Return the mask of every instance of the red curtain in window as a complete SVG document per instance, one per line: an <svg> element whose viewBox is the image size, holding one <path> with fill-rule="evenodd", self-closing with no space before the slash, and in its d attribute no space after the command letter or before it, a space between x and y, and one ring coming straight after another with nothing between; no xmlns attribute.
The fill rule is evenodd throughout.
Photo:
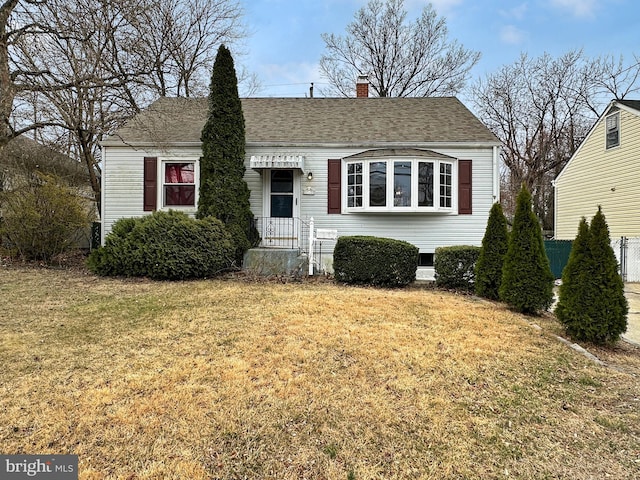
<svg viewBox="0 0 640 480"><path fill-rule="evenodd" d="M185 163L181 164L165 164L165 183L195 183L194 169L194 165L191 163Z"/></svg>
<svg viewBox="0 0 640 480"><path fill-rule="evenodd" d="M165 206L195 206L195 186L194 163L166 163L165 168L164 191L165 195L164 202Z"/></svg>

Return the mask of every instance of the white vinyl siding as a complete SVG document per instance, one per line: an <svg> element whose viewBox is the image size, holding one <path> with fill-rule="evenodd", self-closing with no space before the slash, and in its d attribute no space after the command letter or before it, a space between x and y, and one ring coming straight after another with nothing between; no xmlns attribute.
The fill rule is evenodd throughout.
<svg viewBox="0 0 640 480"><path fill-rule="evenodd" d="M457 215L457 209L435 213L396 212L372 213L353 213L338 215L327 215L327 188L328 180L327 163L328 159L344 158L371 148L295 148L296 152L305 156L305 172L313 172L313 180L307 180L306 175L301 178L300 217L304 220L314 218L316 228L336 229L339 235L372 235L408 241L425 253L433 253L436 247L454 245L480 245L484 234L489 211L493 203L493 180L492 169L493 151L491 147L479 148L435 148L427 144L418 148L429 149L454 158L473 160L473 215ZM292 149L261 147L247 147L247 169L245 178L251 191L251 206L255 216L262 216L261 174L249 168L248 161L251 155L284 154ZM323 252L331 252L336 242L325 240L323 244ZM343 172L343 183L345 183L346 168ZM343 211L346 204L343 196Z"/></svg>
<svg viewBox="0 0 640 480"><path fill-rule="evenodd" d="M618 148L606 148L605 116L598 122L565 169L556 181L556 217L555 236L559 239L574 239L577 233L579 222L582 216L590 220L600 204L609 226L611 239L623 236L636 237L640 235L640 170L637 165L640 160L640 117L622 108L619 115L620 144Z"/></svg>
<svg viewBox="0 0 640 480"><path fill-rule="evenodd" d="M124 146L122 147L103 147L101 221L102 219L102 240L108 232L110 232L114 222L121 218L138 217L152 213L143 211L144 191L144 157L158 157L158 195L157 208L162 209L162 190L161 167L165 159L176 162L196 162L202 151L198 148L187 148L172 152L163 152L151 150L142 150ZM195 207L173 207L191 214L195 214ZM196 165L196 181L198 181L197 173L198 168Z"/></svg>
<svg viewBox="0 0 640 480"><path fill-rule="evenodd" d="M473 160L473 215L457 215L457 178L453 177L452 209L441 212L417 213L416 212L367 214L328 215L327 211L328 195L327 160L343 158L377 147L365 146L357 148L303 147L263 147L248 145L246 149L246 168L245 179L249 187L251 208L256 218L264 215L263 175L267 172L250 169L250 159L252 155L290 154L292 150L305 157L304 163L305 173L300 172L300 205L299 215L305 222L314 217L316 228L337 230L339 235L372 235L404 240L417 246L421 253L429 254L434 252L437 247L453 245L480 245L486 226L489 211L493 203L493 147L457 147L443 148L432 145L417 145L416 148L429 149L454 158ZM118 218L142 216L150 212L143 212L143 160L145 156L157 156L159 164L163 158L180 159L191 159L200 157L200 149L196 147L176 149L170 152L162 152L151 150L138 150L128 147L106 146L103 151L103 236L110 231L113 224ZM323 240L322 253L329 258L335 244L334 240ZM310 171L314 175L310 181L306 176ZM433 175L439 175L441 171L435 170Z"/></svg>

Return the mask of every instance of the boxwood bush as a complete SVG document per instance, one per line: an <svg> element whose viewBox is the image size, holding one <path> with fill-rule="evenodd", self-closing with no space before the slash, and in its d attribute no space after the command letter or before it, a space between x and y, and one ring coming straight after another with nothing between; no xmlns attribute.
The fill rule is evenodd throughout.
<svg viewBox="0 0 640 480"><path fill-rule="evenodd" d="M138 276L161 280L170 280L211 277L229 268L233 261L235 249L230 236L221 221L212 217L196 220L181 212L170 211L168 212L155 212L150 215L138 218L125 218L116 222L110 234L106 237L104 246L93 251L88 259L88 268L98 275L109 276Z"/></svg>
<svg viewBox="0 0 640 480"><path fill-rule="evenodd" d="M336 280L343 283L391 287L405 286L415 280L418 257L418 248L408 242L385 238L366 236L343 236L338 239L334 251L333 262L334 272Z"/></svg>
<svg viewBox="0 0 640 480"><path fill-rule="evenodd" d="M478 259L480 252L480 247L463 245L463 246L436 247L435 254L434 264L436 283L439 287L470 291L474 289L475 271L475 265Z"/></svg>

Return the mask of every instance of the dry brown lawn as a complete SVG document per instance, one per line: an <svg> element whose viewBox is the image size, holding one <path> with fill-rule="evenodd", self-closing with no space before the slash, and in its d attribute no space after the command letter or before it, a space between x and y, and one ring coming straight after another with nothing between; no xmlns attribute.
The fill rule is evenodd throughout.
<svg viewBox="0 0 640 480"><path fill-rule="evenodd" d="M337 286L329 282L287 283L250 282L232 279L172 283L99 278L77 271L2 268L0 276L0 452L7 454L78 454L81 479L413 479L496 478L635 479L640 477L640 351L624 343L612 350L595 350L610 366L600 367L553 338L557 327L552 318L529 318L512 313L499 304L429 289L385 290Z"/></svg>

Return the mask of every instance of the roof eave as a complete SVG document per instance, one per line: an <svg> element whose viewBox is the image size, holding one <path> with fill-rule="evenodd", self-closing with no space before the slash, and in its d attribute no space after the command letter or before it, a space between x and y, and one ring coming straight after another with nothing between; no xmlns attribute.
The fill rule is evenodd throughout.
<svg viewBox="0 0 640 480"><path fill-rule="evenodd" d="M454 147L475 148L473 147L487 148L502 145L497 141L438 141L396 142L391 142L379 141L375 142L367 141L344 142L271 142L247 142L245 146L256 148L260 147L277 148L305 147L310 148L369 148L392 147L437 147L441 148ZM160 145L154 142L127 142L119 140L106 140L99 143L101 147L109 147L149 148L156 149L190 147L200 147L202 142L168 142Z"/></svg>

